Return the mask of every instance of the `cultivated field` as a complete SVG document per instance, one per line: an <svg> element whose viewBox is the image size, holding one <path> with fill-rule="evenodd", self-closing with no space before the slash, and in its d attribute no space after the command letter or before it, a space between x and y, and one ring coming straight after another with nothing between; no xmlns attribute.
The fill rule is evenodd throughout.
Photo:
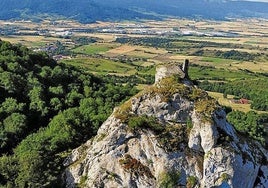
<svg viewBox="0 0 268 188"><path fill-rule="evenodd" d="M190 73L191 78L197 80L208 80L212 82L225 81L230 81L240 79L255 79L256 77L266 79L265 74L268 74L268 24L267 20L257 19L218 21L195 20L179 19L171 19L160 21L122 22L115 23L107 22L98 22L91 24L83 24L68 20L61 20L55 21L45 20L41 23L25 22L7 22L1 21L0 38L15 43L20 43L38 51L48 50L49 54L54 57L60 62L77 66L83 68L92 73L102 75L136 76L146 81L146 77L140 77L140 75L153 77L155 72L154 68L161 64L172 63L176 62L180 65L185 59L189 59L191 64ZM250 111L250 105L230 104L229 100L223 98L221 93L215 93L209 92L210 95L217 98L222 105L230 106L234 109L244 111ZM138 85L143 88L143 82Z"/></svg>

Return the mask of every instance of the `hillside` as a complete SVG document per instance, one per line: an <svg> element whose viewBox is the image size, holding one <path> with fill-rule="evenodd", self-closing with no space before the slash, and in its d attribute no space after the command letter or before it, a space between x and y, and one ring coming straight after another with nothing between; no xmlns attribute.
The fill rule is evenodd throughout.
<svg viewBox="0 0 268 188"><path fill-rule="evenodd" d="M64 176L66 187L142 187L150 188L163 187L185 187L189 188L206 187L230 187L241 188L268 187L268 152L258 143L237 132L232 125L226 121L226 114L216 101L209 97L207 93L193 86L183 71L173 66L171 67L158 69L156 83L133 97L128 101L114 110L113 114L105 121L98 131L98 135L73 151L71 155L63 162L66 167Z"/></svg>
<svg viewBox="0 0 268 188"><path fill-rule="evenodd" d="M0 187L38 187L45 185L51 187L56 186L59 180L59 176L63 167L62 163L67 151L80 145L88 139L95 135L99 127L112 111L112 108L128 97L133 95L136 91L129 85L112 84L75 67L59 64L47 56L47 54L34 52L21 45L14 45L0 40L0 148Z"/></svg>
<svg viewBox="0 0 268 188"><path fill-rule="evenodd" d="M160 19L169 16L195 18L218 19L225 19L228 17L259 17L268 18L268 3L241 1L228 1L184 0L181 1L171 0L166 1L162 0L158 1L150 0L146 1L138 0L132 0L128 1L120 0L106 0L102 1L86 0L82 0L78 2L74 0L49 0L45 1L37 0L26 0L22 2L18 0L1 0L0 5L2 10L0 14L0 19L30 19L36 21L44 18L63 17L77 20L81 22L93 22L99 20L113 21L118 20L154 19Z"/></svg>

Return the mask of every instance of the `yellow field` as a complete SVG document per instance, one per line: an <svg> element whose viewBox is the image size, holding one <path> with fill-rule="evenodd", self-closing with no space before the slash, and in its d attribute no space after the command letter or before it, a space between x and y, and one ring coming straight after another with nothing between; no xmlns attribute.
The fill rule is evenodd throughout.
<svg viewBox="0 0 268 188"><path fill-rule="evenodd" d="M105 34L99 33L76 33L76 36L85 37L95 37L100 39L104 41L102 42L113 42L116 38L116 36L112 34L107 34L103 33Z"/></svg>
<svg viewBox="0 0 268 188"><path fill-rule="evenodd" d="M180 55L170 55L169 58L171 60L180 61L184 61L185 59L189 59L193 62L196 62L200 60L201 59L196 56L192 56Z"/></svg>
<svg viewBox="0 0 268 188"><path fill-rule="evenodd" d="M158 49L147 47L136 46L128 45L122 45L120 46L115 48L108 51L105 55L109 56L111 57L120 55L124 55L132 57L147 58L153 58L159 55L161 55L167 53L167 51L163 49Z"/></svg>
<svg viewBox="0 0 268 188"><path fill-rule="evenodd" d="M123 54L134 51L136 48L135 46L125 45L123 45L114 49L109 50L107 53L116 54Z"/></svg>
<svg viewBox="0 0 268 188"><path fill-rule="evenodd" d="M254 72L264 72L264 73L266 72L267 74L268 70L268 62L266 61L262 62L255 62L257 63L251 62L244 62L236 64L232 64L232 67L234 67L242 69L247 69Z"/></svg>

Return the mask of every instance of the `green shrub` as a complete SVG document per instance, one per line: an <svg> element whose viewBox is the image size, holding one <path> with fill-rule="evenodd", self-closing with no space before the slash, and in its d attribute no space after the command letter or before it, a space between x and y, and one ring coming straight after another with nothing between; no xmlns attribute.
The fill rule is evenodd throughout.
<svg viewBox="0 0 268 188"><path fill-rule="evenodd" d="M190 100L195 101L199 100L200 99L205 99L210 97L208 95L204 90L193 88L192 93L188 96Z"/></svg>
<svg viewBox="0 0 268 188"><path fill-rule="evenodd" d="M186 134L186 126L181 124L175 124L173 125L166 125L164 130L159 134L158 134L156 138L161 148L162 147L167 152L175 152L182 149L182 143L188 143L188 138Z"/></svg>
<svg viewBox="0 0 268 188"><path fill-rule="evenodd" d="M130 117L128 121L128 125L130 129L135 130L144 128L148 128L157 133L162 132L164 129L165 128L161 125L160 124L155 117L149 117L144 115L142 116L134 116Z"/></svg>
<svg viewBox="0 0 268 188"><path fill-rule="evenodd" d="M181 173L179 172L173 171L169 171L171 172L164 172L160 174L159 179L159 188L172 188L177 187L178 181L180 178Z"/></svg>
<svg viewBox="0 0 268 188"><path fill-rule="evenodd" d="M268 121L268 115L266 114L257 114L256 112L252 111L246 113L239 111L231 111L227 116L228 121L233 125L234 125L235 129L244 134L258 141L264 145L264 147L266 143L264 142L267 142L267 136L268 134L265 129L265 125Z"/></svg>

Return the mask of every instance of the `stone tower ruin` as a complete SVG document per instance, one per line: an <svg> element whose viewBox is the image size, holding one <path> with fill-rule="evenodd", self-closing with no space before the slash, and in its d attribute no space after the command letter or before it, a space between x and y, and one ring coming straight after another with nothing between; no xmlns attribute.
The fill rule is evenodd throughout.
<svg viewBox="0 0 268 188"><path fill-rule="evenodd" d="M162 78L168 77L173 75L177 75L182 79L189 79L188 73L189 61L187 58L182 65L175 64L163 65L156 68L155 83L159 82Z"/></svg>

